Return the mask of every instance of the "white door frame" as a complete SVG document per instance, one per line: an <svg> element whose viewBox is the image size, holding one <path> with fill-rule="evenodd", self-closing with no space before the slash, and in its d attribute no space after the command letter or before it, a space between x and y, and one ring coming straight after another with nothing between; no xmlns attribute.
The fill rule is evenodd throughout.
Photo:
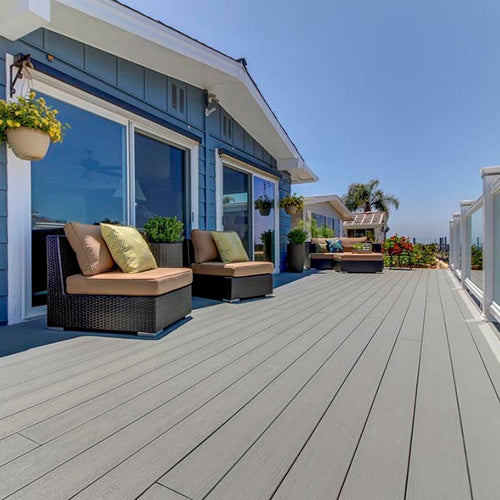
<svg viewBox="0 0 500 500"><path fill-rule="evenodd" d="M135 171L133 134L135 130L139 131L187 151L188 155L190 188L189 192L191 229L198 228L199 212L199 142L187 137L72 86L39 72L33 71L33 86L35 90L125 126L127 131L127 175L129 200L126 213L127 223L135 223L135 212L132 207L132 200L135 200L135 182L130 182ZM45 306L31 307L31 162L19 160L7 146L7 204L8 216L7 221L8 245L8 324L14 324L44 314L46 310ZM10 82L10 68L14 60L13 54L6 54L6 81ZM6 90L8 100L12 100L9 95L8 84Z"/></svg>
<svg viewBox="0 0 500 500"><path fill-rule="evenodd" d="M255 176L273 183L274 187L274 192L275 244L274 255L275 253L275 266L274 273L279 272L280 268L280 240L279 209L279 180L276 178L245 162L236 159L226 154L219 154L219 151L216 147L215 152L216 188L216 227L218 231L224 230L223 223L223 170L224 166L249 174L252 185L251 191L252 193L252 199L250 200L252 217L251 218L251 230L252 238L254 237L253 216L254 191L253 186ZM253 258L254 252L254 243L252 240L251 245L251 258Z"/></svg>

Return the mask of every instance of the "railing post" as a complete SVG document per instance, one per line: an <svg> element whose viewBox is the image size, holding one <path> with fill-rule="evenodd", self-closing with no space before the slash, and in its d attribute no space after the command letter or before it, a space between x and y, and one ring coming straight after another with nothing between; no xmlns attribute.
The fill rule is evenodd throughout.
<svg viewBox="0 0 500 500"><path fill-rule="evenodd" d="M458 278L457 270L461 270L461 263L460 258L461 254L460 250L461 242L460 233L461 235L461 228L460 213L454 213L452 217L453 219L454 234L453 235L453 246L454 272Z"/></svg>
<svg viewBox="0 0 500 500"><path fill-rule="evenodd" d="M494 251L495 229L494 197L492 192L492 188L500 177L500 166L483 168L480 170L482 179L483 195L483 211L484 215L483 234L483 277L484 275L482 313L483 319L490 321L494 321L494 317L491 313L491 306L493 302L494 280Z"/></svg>
<svg viewBox="0 0 500 500"><path fill-rule="evenodd" d="M453 270L455 267L453 251L454 253L454 230L453 219L449 219L449 236L448 257L448 261L450 269Z"/></svg>
<svg viewBox="0 0 500 500"><path fill-rule="evenodd" d="M474 202L473 200L465 200L460 203L460 213L461 235L460 248L461 246L461 283L463 288L466 289L465 282L466 278L469 277L469 272L471 264L471 229L470 225L467 221L466 216L467 212Z"/></svg>

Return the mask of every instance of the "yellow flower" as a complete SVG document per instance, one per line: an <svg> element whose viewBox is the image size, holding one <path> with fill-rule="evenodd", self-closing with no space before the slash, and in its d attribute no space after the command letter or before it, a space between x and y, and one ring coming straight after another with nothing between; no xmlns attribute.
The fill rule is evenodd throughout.
<svg viewBox="0 0 500 500"><path fill-rule="evenodd" d="M19 122L15 122L15 127L19 128L20 126L21 128L21 124Z"/></svg>
<svg viewBox="0 0 500 500"><path fill-rule="evenodd" d="M12 128L14 126L14 122L11 120L7 120L7 125Z"/></svg>

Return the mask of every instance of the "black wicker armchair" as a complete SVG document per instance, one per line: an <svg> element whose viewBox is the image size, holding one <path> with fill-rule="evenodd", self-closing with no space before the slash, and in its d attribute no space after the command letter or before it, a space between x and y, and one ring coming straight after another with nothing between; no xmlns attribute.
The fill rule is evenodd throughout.
<svg viewBox="0 0 500 500"><path fill-rule="evenodd" d="M70 294L66 292L66 278L81 272L74 252L65 236L47 236L48 279L47 306L47 326L51 329L65 329L136 333L142 336L154 337L168 326L190 314L192 309L192 289L191 285L157 296L97 295Z"/></svg>

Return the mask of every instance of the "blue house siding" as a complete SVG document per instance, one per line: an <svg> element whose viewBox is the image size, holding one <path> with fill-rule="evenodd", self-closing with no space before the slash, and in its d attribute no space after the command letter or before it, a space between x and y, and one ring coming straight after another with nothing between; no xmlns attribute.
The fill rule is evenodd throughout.
<svg viewBox="0 0 500 500"><path fill-rule="evenodd" d="M259 144L220 106L217 111L207 118L205 114L204 91L126 60L45 29L40 29L13 43L0 37L0 61L5 67L5 54L30 53L33 59L107 94L167 122L185 132L199 137L199 228L204 229L216 229L215 157L215 148L223 148L231 150L265 168L276 168L276 160ZM7 270L6 158L5 145L0 150L0 322L6 321ZM281 251L285 253L284 237L289 227L289 217L282 213L280 217L281 227ZM2 98L6 96L5 72L0 68L0 90ZM280 185L280 193L285 194L289 191L289 180L286 173ZM47 54L54 56L53 62L48 62ZM232 124L230 134L227 128L228 121ZM226 116L226 131L223 125ZM173 100L177 96L177 105Z"/></svg>

